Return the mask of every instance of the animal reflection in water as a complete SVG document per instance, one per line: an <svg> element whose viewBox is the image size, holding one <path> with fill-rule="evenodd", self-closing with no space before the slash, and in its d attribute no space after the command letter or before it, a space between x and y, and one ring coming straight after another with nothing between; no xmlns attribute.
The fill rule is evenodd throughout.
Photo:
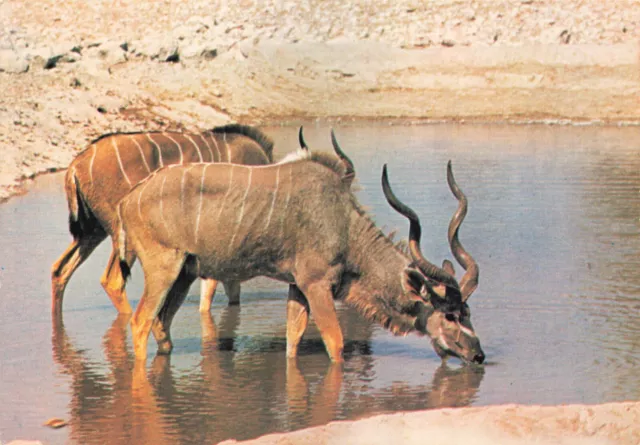
<svg viewBox="0 0 640 445"><path fill-rule="evenodd" d="M127 334L128 315L119 315L104 335L103 344L106 364L88 358L86 351L78 348L67 334L62 323L54 324L52 339L54 360L70 379L69 433L71 441L77 443L139 443L214 442L231 438L245 439L271 432L297 429L320 424L336 419L351 419L382 412L468 405L474 400L484 374L484 367L470 366L450 368L444 363L435 371L430 384L416 385L397 383L381 388L368 386L375 378L374 358L371 354L371 336L374 328L350 309L342 307L339 314L347 338L344 364L329 364L323 354L316 353L324 347L320 339L309 339L302 342L298 360L290 360L281 352L286 348L284 338L251 337L247 346L236 334L240 324L239 307L223 308L217 326L209 313L201 314L201 361L190 370L177 372L170 364L170 356L156 355L149 370L134 358Z"/></svg>

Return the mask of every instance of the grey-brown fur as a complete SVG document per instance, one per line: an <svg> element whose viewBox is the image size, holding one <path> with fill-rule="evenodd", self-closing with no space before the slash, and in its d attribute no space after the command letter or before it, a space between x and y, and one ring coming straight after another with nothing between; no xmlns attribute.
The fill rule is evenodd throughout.
<svg viewBox="0 0 640 445"><path fill-rule="evenodd" d="M136 184L161 167L178 163L187 164L195 162L233 162L242 164L265 165L271 162L273 146L271 139L256 128L240 125L228 125L201 133L157 132L111 133L97 138L71 162L65 177L65 188L69 209L69 228L73 238L72 243L52 267L52 309L54 313L60 314L64 290L72 274L102 241L115 233L116 205ZM102 278L102 284L119 312L131 312L124 290L124 282L121 276L115 250Z"/></svg>
<svg viewBox="0 0 640 445"><path fill-rule="evenodd" d="M145 290L132 322L137 358L146 358L146 341L152 327L162 353L172 349L169 331L172 319L181 304L192 281L198 276L216 279L227 278L242 281L261 275L290 283L287 322L287 354L293 357L307 323L309 312L313 314L330 357L337 361L341 360L343 341L333 305L333 298L341 298L368 318L381 323L395 333L401 334L416 330L431 335L428 324L435 312L447 310L464 311L460 305L434 299L423 273L406 254L376 227L358 203L341 174L344 170L343 162L328 155L312 156L264 167L235 166L222 164L168 167L160 170L126 196L119 205L121 228L119 241L122 262L127 265L134 254L140 258L145 276Z"/></svg>

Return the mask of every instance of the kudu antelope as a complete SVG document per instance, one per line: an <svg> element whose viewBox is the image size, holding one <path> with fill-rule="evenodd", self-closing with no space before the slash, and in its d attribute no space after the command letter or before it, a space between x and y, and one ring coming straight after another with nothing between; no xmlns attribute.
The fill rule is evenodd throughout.
<svg viewBox="0 0 640 445"><path fill-rule="evenodd" d="M59 315L62 309L63 295L68 282L74 272L107 236L113 237L115 230L117 204L133 186L159 168L174 164L186 164L202 162L220 162L253 165L264 165L272 162L273 141L254 127L232 124L201 133L157 132L122 133L102 135L72 161L65 176L65 189L69 210L69 226L73 241L52 267L52 312ZM117 252L114 248L101 281L102 285L119 313L130 313L131 309L124 290L125 282L122 277ZM202 286L200 311L209 310L216 286L216 280L206 280ZM240 283L230 282L223 283L231 304L239 302Z"/></svg>
<svg viewBox="0 0 640 445"><path fill-rule="evenodd" d="M145 279L144 293L131 321L135 354L138 359L146 360L148 335L153 330L159 353L171 352L170 325L190 286L196 277L242 281L262 275L290 284L287 306L287 356L293 357L312 313L331 361L342 361L343 337L337 319L333 299L338 298L353 306L367 318L378 322L397 335L417 331L430 337L438 354L458 356L464 361L482 363L484 355L470 322L466 298L449 268L440 268L428 262L420 253L420 224L416 215L392 195L385 173L383 177L383 187L389 203L411 220L409 253L405 253L376 227L352 194L345 164L339 161L327 162L329 158L310 155L302 159L291 158L277 165L256 167L222 164L200 164L191 167L173 166L160 170L135 187L119 204L119 242L121 266L126 273L133 257L140 257ZM461 247L456 233L466 211L466 200L450 174L450 186L461 202L450 227L452 249L468 272L463 279L463 290L473 290L477 277L475 262Z"/></svg>

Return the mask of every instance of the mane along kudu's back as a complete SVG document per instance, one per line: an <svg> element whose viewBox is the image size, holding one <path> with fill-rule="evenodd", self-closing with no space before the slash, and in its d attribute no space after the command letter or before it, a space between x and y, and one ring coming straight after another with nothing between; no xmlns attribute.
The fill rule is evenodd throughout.
<svg viewBox="0 0 640 445"><path fill-rule="evenodd" d="M69 228L74 240L52 267L52 311L60 315L64 291L72 274L107 236L113 236L117 202L139 182L147 177L159 168L176 164L229 162L253 165L266 165L272 161L273 141L258 129L243 125L233 124L214 128L202 133L156 132L115 133L103 135L91 142L89 146L72 161L65 176L65 188L69 209ZM131 312L127 301L115 251L113 251L102 281L103 286L119 312ZM205 291L210 294L215 290L215 286Z"/></svg>

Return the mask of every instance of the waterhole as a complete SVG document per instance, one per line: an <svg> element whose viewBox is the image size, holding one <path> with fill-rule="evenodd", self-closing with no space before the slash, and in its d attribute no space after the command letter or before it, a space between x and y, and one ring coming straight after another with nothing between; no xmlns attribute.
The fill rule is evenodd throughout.
<svg viewBox="0 0 640 445"><path fill-rule="evenodd" d="M460 240L480 265L480 285L469 301L474 326L488 358L485 366L465 366L453 359L443 364L424 336L395 337L342 305L337 305L346 343L346 361L342 367L331 366L314 325L303 340L297 362L285 359L286 285L264 279L244 283L240 307L227 307L223 289L219 289L209 318L198 314L198 289L195 285L171 328L176 347L171 357L150 357L145 370L134 368L130 328L118 315L98 282L111 248L105 242L73 276L64 296L64 325L52 325L50 314L50 266L70 242L61 174L43 176L30 185L30 192L0 206L0 441L35 438L52 444L213 443L229 438L246 439L268 433L294 430L339 419L351 419L403 410L510 403L538 404L591 403L640 399L640 133L637 128L469 125L397 126L377 124L335 128L338 139L355 164L359 198L381 228L406 238L409 223L386 204L380 186L381 165L388 163L390 181L397 195L416 210L423 224L422 251L433 263L452 258L446 239L447 224L457 205L446 184L446 163L451 158L458 183L469 198L469 214L460 231ZM292 127L265 128L275 141L277 158L297 147L297 129ZM314 149L331 150L328 126L306 125L306 141ZM127 291L134 307L142 293L141 269L135 268ZM50 430L41 424L53 416L69 422L61 430Z"/></svg>

